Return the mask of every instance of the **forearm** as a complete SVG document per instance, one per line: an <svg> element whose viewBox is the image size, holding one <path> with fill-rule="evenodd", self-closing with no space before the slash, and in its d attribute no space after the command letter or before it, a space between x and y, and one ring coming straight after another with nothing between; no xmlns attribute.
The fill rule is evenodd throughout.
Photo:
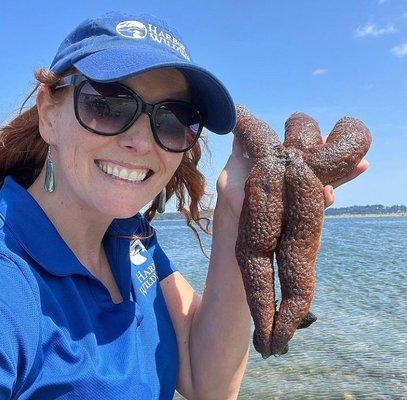
<svg viewBox="0 0 407 400"><path fill-rule="evenodd" d="M236 399L247 362L250 331L250 315L240 271L235 256L235 248L238 221L234 218L230 218L222 207L217 205L214 215L212 249L207 280L201 303L194 316L191 329L190 344L190 350L192 377L195 396L194 399Z"/></svg>

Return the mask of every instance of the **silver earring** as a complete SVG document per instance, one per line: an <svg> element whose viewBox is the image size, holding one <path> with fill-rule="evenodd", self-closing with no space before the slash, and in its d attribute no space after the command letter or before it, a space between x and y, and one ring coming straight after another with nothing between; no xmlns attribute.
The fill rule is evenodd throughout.
<svg viewBox="0 0 407 400"><path fill-rule="evenodd" d="M165 209L166 199L166 188L164 187L160 193L159 195L157 211L160 213L164 213Z"/></svg>
<svg viewBox="0 0 407 400"><path fill-rule="evenodd" d="M54 165L51 158L50 150L50 146L49 145L46 163L46 174L44 184L44 190L47 192L53 192L55 189L55 180L54 169Z"/></svg>

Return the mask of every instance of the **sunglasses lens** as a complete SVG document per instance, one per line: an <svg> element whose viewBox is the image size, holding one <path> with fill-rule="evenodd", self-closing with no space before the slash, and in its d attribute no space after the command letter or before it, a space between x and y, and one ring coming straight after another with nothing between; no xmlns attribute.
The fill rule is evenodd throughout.
<svg viewBox="0 0 407 400"><path fill-rule="evenodd" d="M78 96L78 104L77 109L79 117L83 124L102 134L114 134L118 132L131 121L138 108L138 104L129 91L125 88L119 85L93 82L86 82L82 87Z"/></svg>
<svg viewBox="0 0 407 400"><path fill-rule="evenodd" d="M202 123L200 115L193 106L185 103L176 103L168 102L163 104L157 109L154 120L155 131L159 141L166 147L171 150L180 151L184 150L190 147L198 138L202 129Z"/></svg>
<svg viewBox="0 0 407 400"><path fill-rule="evenodd" d="M132 92L122 85L113 83L100 83L92 81L86 81L80 88L77 97L77 112L79 120L85 127L89 128L94 132L104 135L113 135L123 132L124 128L129 126L137 113L139 105ZM196 108L190 103L169 101L162 103L153 115L153 122L156 138L161 145L170 150L181 151L188 149L197 141L203 127L202 119Z"/></svg>

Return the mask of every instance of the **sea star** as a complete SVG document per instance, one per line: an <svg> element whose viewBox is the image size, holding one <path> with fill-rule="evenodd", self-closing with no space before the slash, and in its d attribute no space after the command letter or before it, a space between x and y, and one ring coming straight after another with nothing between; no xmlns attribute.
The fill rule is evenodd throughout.
<svg viewBox="0 0 407 400"><path fill-rule="evenodd" d="M315 263L320 244L325 209L323 187L348 175L363 158L371 145L371 135L366 126L357 118L345 117L338 121L324 143L317 122L305 113L293 113L285 124L285 139L282 145L276 134L268 124L252 115L243 105L236 105L237 123L233 131L244 147L253 165L245 184L245 196L240 217L235 253L242 275L249 307L255 326L253 341L255 348L264 358L285 353L288 349L287 344L298 328L307 326L316 319L309 311L314 294L316 279ZM274 253L277 261L282 298L278 313L276 309L273 262Z"/></svg>

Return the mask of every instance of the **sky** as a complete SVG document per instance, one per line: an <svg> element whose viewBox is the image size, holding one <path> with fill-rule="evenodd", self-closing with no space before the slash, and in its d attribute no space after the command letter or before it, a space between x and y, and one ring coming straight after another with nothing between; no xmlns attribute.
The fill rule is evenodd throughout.
<svg viewBox="0 0 407 400"><path fill-rule="evenodd" d="M245 104L256 116L266 120L283 141L285 120L294 112L302 111L316 119L324 135L328 135L337 120L344 116L352 116L361 119L371 131L373 143L366 157L370 165L368 170L353 181L335 189L336 200L333 207L375 204L391 205L407 203L407 0L279 1L262 0L182 1L79 1L59 2L51 1L21 2L2 0L0 15L0 52L2 61L0 65L0 124L6 122L19 108L34 86L34 72L37 68L49 66L61 42L70 31L83 20L109 11L146 12L163 19L176 28L195 63L209 70L222 81L236 103ZM208 191L215 194L217 178L230 155L233 133L223 136L207 131L212 158L205 156L202 167L208 182ZM171 201L167 209L173 210L175 204Z"/></svg>

